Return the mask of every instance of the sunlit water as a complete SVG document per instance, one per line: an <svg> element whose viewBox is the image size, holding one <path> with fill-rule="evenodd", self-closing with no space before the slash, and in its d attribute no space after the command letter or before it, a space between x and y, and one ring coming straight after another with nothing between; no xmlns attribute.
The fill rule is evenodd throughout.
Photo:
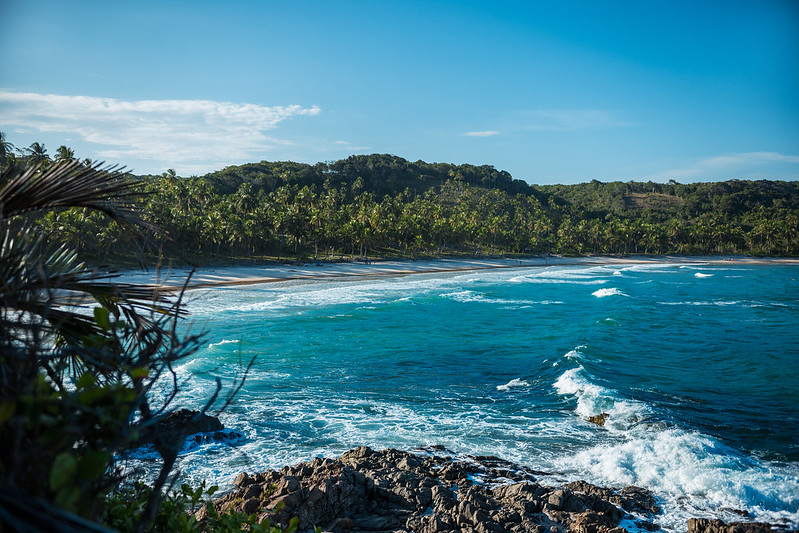
<svg viewBox="0 0 799 533"><path fill-rule="evenodd" d="M547 267L328 281L289 282L190 291L191 330L208 332L202 349L177 369L185 390L177 404L197 408L210 396L217 376L229 385L253 355L258 356L244 387L221 419L246 437L234 446L218 443L192 448L181 456L179 465L187 479L206 479L227 487L239 471L262 471L320 456L335 456L355 446L411 448L438 443L458 453L491 454L552 473L552 480L581 479L607 486L639 485L654 490L665 511L659 522L664 528L684 530L687 517L702 516L741 520L732 510L746 510L757 520L799 524L799 267L781 266L658 265ZM589 415L609 414L603 428L586 420Z"/></svg>

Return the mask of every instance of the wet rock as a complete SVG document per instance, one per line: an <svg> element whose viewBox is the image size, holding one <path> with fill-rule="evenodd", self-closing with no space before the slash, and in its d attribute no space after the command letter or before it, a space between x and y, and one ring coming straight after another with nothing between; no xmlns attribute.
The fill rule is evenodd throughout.
<svg viewBox="0 0 799 533"><path fill-rule="evenodd" d="M299 532L311 531L314 526L321 526L327 531L417 532L538 533L624 533L619 521L626 518L644 530L659 530L654 518L661 512L652 493L639 487L628 487L616 490L580 481L553 487L537 483L534 472L493 457L456 456L442 448L426 448L417 454L391 449L380 451L362 447L347 452L337 459L321 458L275 471L236 476L234 492L212 503L219 512L235 511L258 514L258 520L286 525L293 516L299 518ZM689 522L688 531L692 533L759 533L773 530L766 524L724 523L716 520L696 519ZM283 510L271 514L266 511L280 505ZM195 515L199 521L208 514L202 510Z"/></svg>
<svg viewBox="0 0 799 533"><path fill-rule="evenodd" d="M661 510L654 495L646 489L633 486L628 486L616 491L607 488L599 487L583 481L577 481L564 486L573 491L598 500L604 500L613 504L628 512L633 512L647 516L659 514Z"/></svg>
<svg viewBox="0 0 799 533"><path fill-rule="evenodd" d="M208 438L225 440L230 436L230 432L224 432L224 427L218 418L196 411L182 409L170 413L164 417L152 420L146 424L137 427L139 438L134 446L140 446L152 444L157 448L166 446L180 448L188 436L198 434L211 434ZM198 443L203 442L206 438L200 435ZM236 433L236 438L241 436Z"/></svg>
<svg viewBox="0 0 799 533"><path fill-rule="evenodd" d="M436 455L442 448L427 449L417 454L392 449L379 451L361 447L345 453L339 459L317 459L303 464L285 467L279 471L239 475L234 482L235 491L213 503L218 511L260 512L259 521L269 518L272 523L287 524L291 517L299 518L299 531L310 531L316 524L329 530L437 532L467 531L491 533L498 532L536 532L573 530L588 533L617 533L619 520L626 514L620 506L635 507L623 493L582 483L558 487L545 487L536 482L533 472L494 457L457 457ZM262 511L282 505L282 510L274 515Z"/></svg>
<svg viewBox="0 0 799 533"><path fill-rule="evenodd" d="M609 416L609 413L601 413L601 414L589 416L587 419L588 421L603 427L605 423Z"/></svg>
<svg viewBox="0 0 799 533"><path fill-rule="evenodd" d="M768 533L776 530L770 524L757 522L751 522L747 523L741 522L734 522L726 523L721 520L715 519L693 518L688 520L687 527L688 533Z"/></svg>

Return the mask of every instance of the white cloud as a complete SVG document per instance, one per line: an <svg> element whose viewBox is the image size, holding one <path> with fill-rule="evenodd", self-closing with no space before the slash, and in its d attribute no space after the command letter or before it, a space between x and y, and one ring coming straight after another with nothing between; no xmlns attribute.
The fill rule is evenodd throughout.
<svg viewBox="0 0 799 533"><path fill-rule="evenodd" d="M500 131L490 130L488 131L479 131L467 132L461 135L464 136L477 137L486 137L498 135L500 134Z"/></svg>
<svg viewBox="0 0 799 533"><path fill-rule="evenodd" d="M745 152L708 157L695 160L683 166L662 172L652 178L657 179L754 179L761 178L784 179L799 179L799 156L783 154L776 152Z"/></svg>
<svg viewBox="0 0 799 533"><path fill-rule="evenodd" d="M292 144L263 133L276 129L282 121L298 116L312 116L320 113L319 107L285 106L266 106L204 100L151 100L129 101L107 98L0 91L0 122L6 126L46 133L62 133L80 137L83 141L97 145L95 153L98 158L125 163L130 159L159 162L180 169L212 169L236 162L257 159L272 148Z"/></svg>

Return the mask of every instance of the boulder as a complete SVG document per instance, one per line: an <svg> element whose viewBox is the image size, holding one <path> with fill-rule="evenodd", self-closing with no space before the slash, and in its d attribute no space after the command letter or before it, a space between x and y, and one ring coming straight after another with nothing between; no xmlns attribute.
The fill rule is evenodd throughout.
<svg viewBox="0 0 799 533"><path fill-rule="evenodd" d="M422 449L418 454L392 449L376 451L366 446L345 453L337 459L320 458L276 471L236 476L235 491L212 503L219 512L233 511L258 513L258 519L286 525L293 516L299 520L299 532L312 531L315 525L327 531L416 532L423 533L455 532L516 533L625 533L620 520L628 519L640 529L652 531L661 529L653 521L661 511L652 492L639 487L606 488L579 481L559 486L545 486L536 481L535 472L493 457L457 456L440 447ZM774 530L768 524L735 522L727 524L718 520L692 519L688 524L688 533L763 533ZM277 513L268 512L282 503L282 510ZM199 521L208 513L195 514Z"/></svg>
<svg viewBox="0 0 799 533"><path fill-rule="evenodd" d="M589 533L619 533L618 522L626 513L602 496L612 496L621 502L623 497L609 489L596 489L590 495L580 491L594 486L562 487L544 487L535 482L531 471L493 457L457 457L436 455L442 448L428 449L419 454L391 449L380 451L362 447L345 453L337 459L318 459L272 472L252 475L242 474L236 478L235 491L213 502L218 511L232 510L244 512L273 509L282 502L282 509L278 514L261 513L260 518L284 525L293 517L299 518L299 531L311 531L315 525L330 531L445 532L463 531L486 532L533 532L577 530Z"/></svg>
<svg viewBox="0 0 799 533"><path fill-rule="evenodd" d="M601 413L601 414L589 416L587 419L588 421L603 427L609 415L608 413Z"/></svg>
<svg viewBox="0 0 799 533"><path fill-rule="evenodd" d="M206 434L210 433L216 435L221 439L227 438L228 434L223 432L224 427L218 418L196 411L181 409L170 413L165 416L152 420L145 424L141 424L138 428L138 437L137 446L152 444L157 448L164 446L181 448L187 436L197 434ZM202 436L198 442L202 442Z"/></svg>
<svg viewBox="0 0 799 533"><path fill-rule="evenodd" d="M733 522L727 523L718 519L693 518L688 520L687 527L688 533L768 533L776 530L769 523L753 522Z"/></svg>

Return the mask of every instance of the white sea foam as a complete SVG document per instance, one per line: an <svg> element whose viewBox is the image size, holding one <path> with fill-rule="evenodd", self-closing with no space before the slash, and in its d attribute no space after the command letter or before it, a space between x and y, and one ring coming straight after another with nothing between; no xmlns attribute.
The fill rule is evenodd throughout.
<svg viewBox="0 0 799 533"><path fill-rule="evenodd" d="M232 340L224 339L224 340L214 343L210 343L208 346L209 349L214 348L228 344L240 343L240 341L238 340Z"/></svg>
<svg viewBox="0 0 799 533"><path fill-rule="evenodd" d="M724 510L737 509L745 510L760 520L775 522L786 520L795 523L799 520L799 511L787 511L783 509L796 509L799 502L799 468L795 465L782 465L762 463L724 445L708 435L651 422L654 416L650 408L641 402L621 398L617 392L596 384L581 365L563 373L554 384L558 394L577 398L576 414L584 418L602 413L608 413L604 428L609 430L606 442L588 447L576 453L566 453L554 460L555 467L601 485L619 486L634 485L646 487L654 491L662 500L664 515L657 520L668 529L684 529L685 520L694 516L724 517Z"/></svg>
<svg viewBox="0 0 799 533"><path fill-rule="evenodd" d="M626 294L617 288L613 287L609 288L603 288L596 291L591 294L594 296L600 298L610 296L618 295L622 296L626 296Z"/></svg>
<svg viewBox="0 0 799 533"><path fill-rule="evenodd" d="M631 400L620 398L616 392L597 385L591 382L585 369L581 365L564 372L553 385L559 394L572 396L577 399L576 414L585 419L604 413L608 415L604 427L611 431L625 431L649 417L649 411L645 404Z"/></svg>
<svg viewBox="0 0 799 533"><path fill-rule="evenodd" d="M587 347L585 346L579 346L574 349L569 351L563 357L567 359L577 360L582 359L583 355L581 351Z"/></svg>
<svg viewBox="0 0 799 533"><path fill-rule="evenodd" d="M609 282L604 277L610 275L613 271L604 266L599 267L558 269L547 269L531 273L527 273L510 278L508 281L514 283L564 284L589 285L599 285Z"/></svg>
<svg viewBox="0 0 799 533"><path fill-rule="evenodd" d="M607 283L609 280L601 279L590 280L570 279L565 279L540 277L541 278L529 278L522 281L525 283L550 284L560 284L583 285L599 285Z"/></svg>
<svg viewBox="0 0 799 533"><path fill-rule="evenodd" d="M709 274L701 272L697 272L693 275L697 278L704 278L713 277L713 274Z"/></svg>
<svg viewBox="0 0 799 533"><path fill-rule="evenodd" d="M696 301L660 302L656 302L660 305L679 306L718 306L722 307L727 306L737 306L742 305L748 307L756 306L758 304L744 302L735 300L731 301L725 301L718 300L714 301Z"/></svg>
<svg viewBox="0 0 799 533"><path fill-rule="evenodd" d="M655 263L651 264L636 264L625 266L622 268L616 269L623 274L629 272L635 273L636 272L642 272L650 274L661 274L678 272L673 265L666 263Z"/></svg>
<svg viewBox="0 0 799 533"><path fill-rule="evenodd" d="M503 385L499 385L495 388L500 391L508 391L514 388L518 388L529 387L530 383L522 379L516 378Z"/></svg>
<svg viewBox="0 0 799 533"><path fill-rule="evenodd" d="M513 308L519 306L530 306L539 304L544 305L555 304L559 304L564 302L545 300L541 301L521 299L513 299L491 298L479 292L470 290L466 290L449 293L445 293L440 296L462 303L478 302L486 304L490 304L506 306L506 308Z"/></svg>
<svg viewBox="0 0 799 533"><path fill-rule="evenodd" d="M566 454L555 462L563 470L589 474L593 483L617 486L634 485L648 487L661 497L664 513L658 522L672 529L683 529L687 519L693 516L717 517L725 509L740 509L749 512L758 520L775 521L786 519L796 522L799 518L799 512L783 511L779 509L796 509L799 502L799 485L796 468L759 463L755 460L744 457L709 436L674 428L658 430L650 427L633 430L618 441L594 446L573 454Z"/></svg>

